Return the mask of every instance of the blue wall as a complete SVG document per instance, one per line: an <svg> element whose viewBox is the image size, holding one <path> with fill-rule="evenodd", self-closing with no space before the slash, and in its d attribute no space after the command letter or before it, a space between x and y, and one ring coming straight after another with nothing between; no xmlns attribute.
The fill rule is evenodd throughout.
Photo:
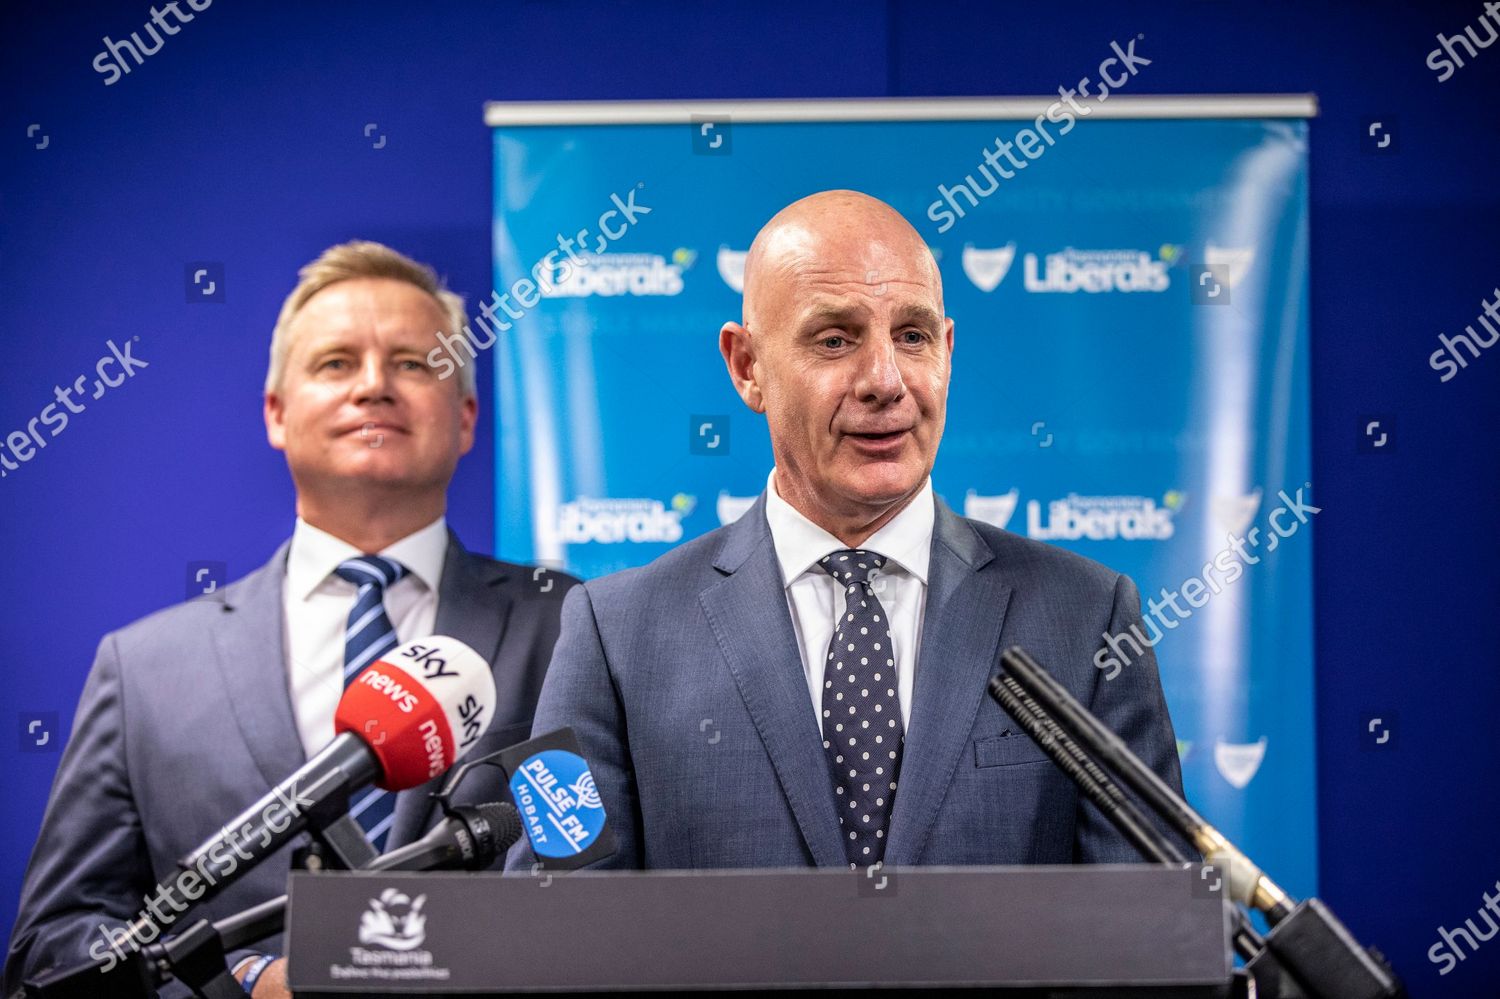
<svg viewBox="0 0 1500 999"><path fill-rule="evenodd" d="M1474 916L1500 877L1500 801L1495 733L1500 712L1500 542L1495 509L1500 487L1500 346L1443 384L1427 362L1440 334L1462 330L1500 283L1498 44L1441 84L1424 62L1436 36L1475 23L1482 5L1159 4L1131 12L1112 4L1054 7L969 3L683 5L582 3L238 5L218 0L113 86L90 66L103 41L142 30L149 3L78 4L7 11L0 94L0 436L23 426L116 343L151 365L95 401L0 485L0 630L11 643L0 713L16 734L0 741L6 792L0 839L0 927L8 927L57 756L99 635L183 596L188 562L221 561L235 577L261 564L290 529L292 493L280 456L265 444L258 403L269 331L297 267L330 243L357 236L382 240L437 265L472 302L489 293L490 146L480 109L486 99L540 99L1045 94L1094 70L1111 41L1143 35L1136 52L1153 60L1128 86L1131 93L1317 92L1324 111L1312 128L1312 378L1318 688L1321 890L1359 935L1388 952L1419 995L1493 994L1500 977L1500 940L1440 978L1425 956L1438 931ZM473 548L490 548L493 438L485 421L452 491L451 522ZM185 269L195 261L222 263L224 302L187 304ZM1368 414L1395 420L1394 449L1360 454L1359 421ZM1382 154L1361 151L1362 124L1373 116L1397 124L1397 147ZM53 713L61 725L39 752L24 752L26 718ZM1377 714L1395 727L1384 747L1367 745L1366 721Z"/></svg>

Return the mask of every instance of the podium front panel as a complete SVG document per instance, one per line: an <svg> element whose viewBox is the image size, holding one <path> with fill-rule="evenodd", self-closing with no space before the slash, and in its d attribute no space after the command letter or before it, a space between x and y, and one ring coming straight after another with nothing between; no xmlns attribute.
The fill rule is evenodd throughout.
<svg viewBox="0 0 1500 999"><path fill-rule="evenodd" d="M992 986L1017 988L1105 990L1115 994L1222 995L1231 974L1227 912L1222 895L1197 877L1195 868L1117 867L932 868L887 869L873 873L820 870L658 872L580 872L564 875L299 873L292 875L287 932L291 986L298 995L427 995L549 991Z"/></svg>

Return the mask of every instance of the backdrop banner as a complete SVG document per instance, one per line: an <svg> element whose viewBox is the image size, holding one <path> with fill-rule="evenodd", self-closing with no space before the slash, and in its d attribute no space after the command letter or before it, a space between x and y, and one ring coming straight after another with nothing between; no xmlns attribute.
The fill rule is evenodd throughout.
<svg viewBox="0 0 1500 999"><path fill-rule="evenodd" d="M1177 733L1189 800L1293 894L1317 891L1311 580L1313 493L1309 460L1307 122L1299 116L1211 110L1204 116L1073 115L1043 101L1023 113L953 120L902 113L849 121L840 102L800 102L786 121L747 114L556 116L553 124L491 114L495 159L495 295L471 327L479 362L497 365L497 549L504 557L556 566L587 578L640 565L739 516L764 488L773 463L765 422L734 394L716 344L722 323L740 319L744 254L758 228L783 205L822 188L855 188L887 201L908 218L932 247L943 276L946 312L957 324L946 429L933 474L934 490L955 512L1075 551L1133 577L1141 591L1146 625L1138 634L1100 635L1099 682L1108 683L1153 644Z"/></svg>

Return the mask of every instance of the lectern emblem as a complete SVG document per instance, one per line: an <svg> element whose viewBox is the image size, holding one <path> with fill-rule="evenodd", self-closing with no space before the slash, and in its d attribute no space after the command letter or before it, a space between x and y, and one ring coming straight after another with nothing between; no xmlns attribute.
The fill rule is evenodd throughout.
<svg viewBox="0 0 1500 999"><path fill-rule="evenodd" d="M368 910L362 915L359 928L359 941L362 945L373 946L396 951L409 951L420 947L425 939L425 916L421 911L426 902L426 895L420 895L414 900L395 888L386 888L377 899L372 899Z"/></svg>

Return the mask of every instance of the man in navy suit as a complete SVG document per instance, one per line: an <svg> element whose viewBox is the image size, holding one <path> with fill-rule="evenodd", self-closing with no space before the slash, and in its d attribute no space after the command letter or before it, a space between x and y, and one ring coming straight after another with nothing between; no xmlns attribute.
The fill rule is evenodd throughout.
<svg viewBox="0 0 1500 999"><path fill-rule="evenodd" d="M1110 680L1092 665L1104 637L1140 621L1138 594L1130 579L1085 558L956 515L932 494L930 475L943 431L954 341L935 260L917 232L888 205L854 191L816 193L782 210L759 232L746 259L742 322L723 326L719 343L731 380L747 407L767 418L775 462L765 491L742 518L638 568L575 587L564 604L562 631L536 713L535 732L575 727L620 847L606 867L669 868L1131 862L1138 856L985 693L1002 649L1019 643L1040 661L1175 789L1181 785L1174 735L1150 651ZM518 846L510 866L522 868L531 858Z"/></svg>
<svg viewBox="0 0 1500 999"><path fill-rule="evenodd" d="M265 566L217 592L157 613L104 637L88 679L27 874L6 968L6 995L24 979L111 954L106 934L151 908L144 894L174 871L176 862L332 740L335 705L361 668L398 643L438 632L458 638L491 662L497 693L496 717L470 754L481 755L526 738L557 631L561 595L574 580L564 576L538 582L532 569L468 553L445 524L446 491L460 457L472 448L477 409L473 364L434 366L441 330L456 335L464 326L463 300L441 287L431 270L378 243L356 242L331 248L303 270L276 323L263 404L268 440L285 454L297 493L295 530ZM439 780L395 795L361 790L350 807L376 847L388 850L416 839L438 818L427 795ZM161 930L169 932L201 917L219 918L284 893L291 852L304 838L247 872L215 899L177 920L169 907ZM256 998L287 995L274 938L256 952L230 956L238 978L251 977ZM464 800L504 800L506 792L485 767L459 791Z"/></svg>

